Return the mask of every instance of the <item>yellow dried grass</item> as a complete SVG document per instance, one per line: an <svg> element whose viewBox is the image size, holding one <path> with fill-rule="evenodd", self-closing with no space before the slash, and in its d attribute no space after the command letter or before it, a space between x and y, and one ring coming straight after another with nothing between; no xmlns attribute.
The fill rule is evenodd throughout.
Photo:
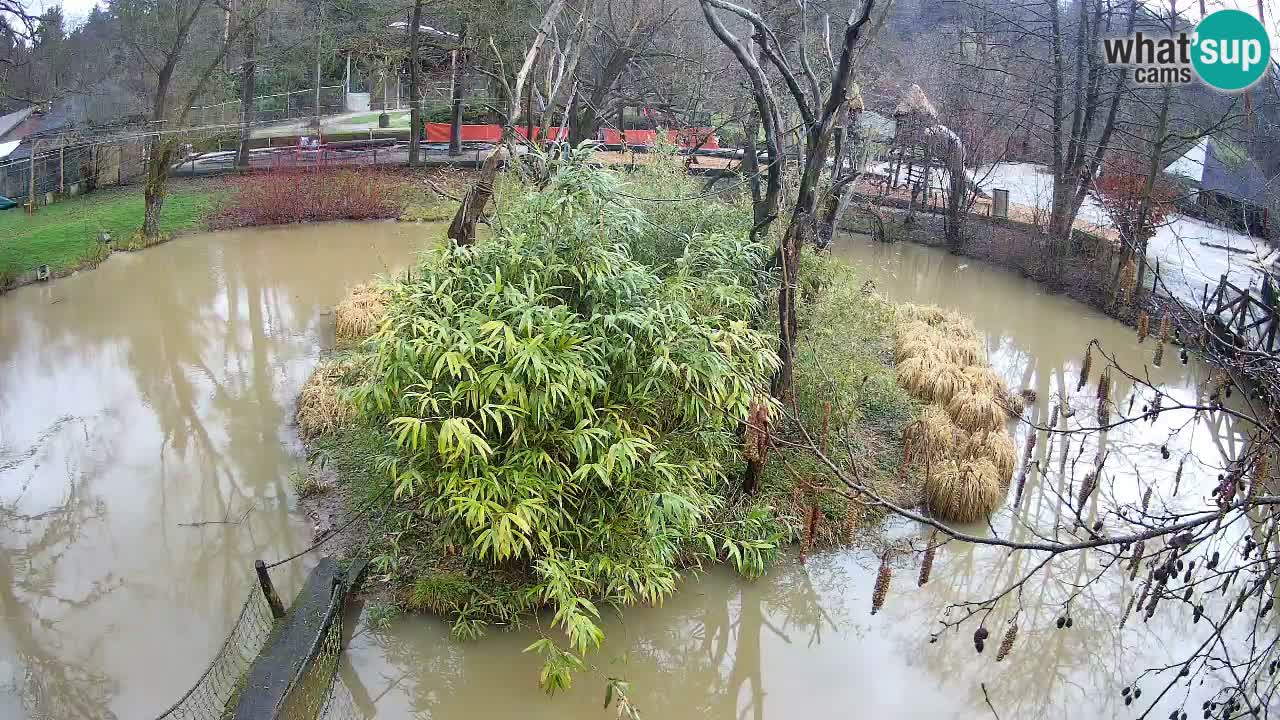
<svg viewBox="0 0 1280 720"><path fill-rule="evenodd" d="M999 506L1003 499L998 469L989 460L983 460L959 462L954 460L947 461L926 479L925 494L930 512L936 517L957 522L975 522L988 516Z"/></svg>
<svg viewBox="0 0 1280 720"><path fill-rule="evenodd" d="M1017 460L1012 440L1004 426L1004 414L1019 416L1025 407L1022 398L1011 392L1001 376L987 365L985 351L968 319L932 306L905 305L898 308L894 348L898 383L918 399L928 402L920 420L909 429L913 462L930 469L930 476L926 481L926 497L937 516L966 522L980 519L996 508L1010 485Z"/></svg>
<svg viewBox="0 0 1280 720"><path fill-rule="evenodd" d="M387 291L372 284L361 284L352 288L347 295L335 308L335 318L336 322L335 333L338 341L344 343L358 342L371 336L378 328L386 309Z"/></svg>
<svg viewBox="0 0 1280 720"><path fill-rule="evenodd" d="M956 425L941 407L932 404L927 406L914 429L912 448L915 457L924 465L938 465L948 458L956 455L958 445L964 438L964 431Z"/></svg>
<svg viewBox="0 0 1280 720"><path fill-rule="evenodd" d="M985 460L992 463L998 473L998 479L1002 488L1007 488L1012 480L1016 463L1016 454L1012 439L1004 429L993 432L966 433L959 450L960 456L969 460Z"/></svg>
<svg viewBox="0 0 1280 720"><path fill-rule="evenodd" d="M900 321L919 321L929 325L936 325L944 322L949 318L949 313L936 305L922 305L905 303L896 306L896 314Z"/></svg>
<svg viewBox="0 0 1280 720"><path fill-rule="evenodd" d="M963 373L969 383L970 392L996 394L1000 388L1005 388L1004 379L990 367L975 365L971 365L963 369Z"/></svg>
<svg viewBox="0 0 1280 720"><path fill-rule="evenodd" d="M932 372L926 379L929 392L928 398L939 404L947 404L956 394L969 392L970 384L965 374L958 365L948 363L944 363L934 367Z"/></svg>
<svg viewBox="0 0 1280 720"><path fill-rule="evenodd" d="M969 432L980 432L995 431L1003 429L1005 411L996 402L990 393L963 393L955 396L947 405L947 410L956 425Z"/></svg>
<svg viewBox="0 0 1280 720"><path fill-rule="evenodd" d="M355 420L355 409L343 394L345 386L343 379L353 370L350 364L338 361L330 361L320 364L304 385L299 397L296 418L301 434L308 439L334 432Z"/></svg>

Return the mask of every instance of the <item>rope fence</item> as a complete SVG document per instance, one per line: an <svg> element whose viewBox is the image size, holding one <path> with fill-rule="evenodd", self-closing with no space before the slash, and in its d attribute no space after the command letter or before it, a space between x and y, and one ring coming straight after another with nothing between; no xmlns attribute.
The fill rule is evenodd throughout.
<svg viewBox="0 0 1280 720"><path fill-rule="evenodd" d="M272 613L263 594L254 583L250 589L236 621L222 646L206 670L187 693L169 708L158 716L156 720L222 720L242 688L242 681L248 669L265 644L274 626Z"/></svg>

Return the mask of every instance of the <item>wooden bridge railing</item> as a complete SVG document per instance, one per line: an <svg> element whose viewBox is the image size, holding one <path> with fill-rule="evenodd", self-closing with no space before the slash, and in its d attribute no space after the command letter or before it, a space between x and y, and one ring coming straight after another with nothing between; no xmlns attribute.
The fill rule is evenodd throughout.
<svg viewBox="0 0 1280 720"><path fill-rule="evenodd" d="M1217 320L1220 330L1231 335L1237 347L1250 351L1274 354L1280 351L1280 309L1274 304L1268 304L1262 297L1247 289L1241 289L1228 281L1227 276L1223 275L1217 288L1211 295L1206 284L1202 310L1207 320Z"/></svg>

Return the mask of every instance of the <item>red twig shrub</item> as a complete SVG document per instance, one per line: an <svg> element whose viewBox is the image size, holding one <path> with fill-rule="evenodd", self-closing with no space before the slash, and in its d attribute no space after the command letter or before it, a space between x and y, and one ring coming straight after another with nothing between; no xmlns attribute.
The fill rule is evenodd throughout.
<svg viewBox="0 0 1280 720"><path fill-rule="evenodd" d="M1158 173L1151 190L1150 200L1144 223L1140 218L1150 167L1147 159L1136 156L1126 155L1110 163L1095 185L1096 195L1115 223L1122 237L1128 239L1145 239L1174 212L1178 188L1162 173Z"/></svg>
<svg viewBox="0 0 1280 720"><path fill-rule="evenodd" d="M230 200L212 221L215 228L223 228L341 220L361 220L395 218L401 213L404 196L404 179L392 173L351 169L283 171L251 175L234 181Z"/></svg>

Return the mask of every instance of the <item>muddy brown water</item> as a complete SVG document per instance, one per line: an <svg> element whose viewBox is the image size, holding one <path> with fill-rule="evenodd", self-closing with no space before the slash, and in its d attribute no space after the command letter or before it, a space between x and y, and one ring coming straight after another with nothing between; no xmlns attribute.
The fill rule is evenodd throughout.
<svg viewBox="0 0 1280 720"><path fill-rule="evenodd" d="M432 227L376 223L277 228L185 237L141 253L117 254L96 270L0 296L0 718L150 718L172 703L205 668L244 598L254 558L274 559L306 546L311 524L297 512L288 476L303 463L290 418L296 393L333 335L332 307L348 286L408 264ZM305 568L295 562L283 574L282 585L297 585Z"/></svg>
<svg viewBox="0 0 1280 720"><path fill-rule="evenodd" d="M431 227L378 224L305 226L189 237L139 254L117 255L96 271L0 297L0 718L148 718L168 705L205 668L241 603L253 559L278 557L307 545L311 522L298 513L288 477L303 461L289 417L297 390L332 339L331 307L347 286L408 263ZM1019 554L952 546L939 554L931 583L916 589L916 560L902 557L884 611L868 615L876 558L869 550L820 554L803 566L789 559L760 581L747 582L720 568L694 576L661 608L633 608L606 621L607 642L569 692L550 699L537 690L538 661L519 652L540 635L538 625L461 644L450 641L446 622L406 615L373 625L367 608L355 621L341 673L347 707L356 718L601 718L605 677L626 678L631 700L646 718L777 718L804 717L992 718L987 698L1002 718L1130 717L1118 691L1145 664L1166 662L1193 640L1176 612L1118 630L1116 617L1133 586L1112 580L1085 588L1071 601L1072 630L1055 630L1052 620L1095 560L1086 556L1053 563L1048 578L1025 589L1018 642L1009 660L996 664L994 638L983 655L973 653L970 627L928 642L948 604L1001 591L1029 562ZM1096 337L1128 367L1148 366L1151 344L1136 346L1131 331L1091 310L996 268L913 245L882 245L846 236L836 250L891 299L936 303L965 312L985 336L991 361L1014 385L1038 391L1030 413L1041 418L1064 381L1073 389L1085 342ZM1236 427L1183 419L1132 427L1107 439L1115 478L1106 492L1131 502L1144 491L1138 479L1162 466L1158 446L1208 459L1239 451L1242 435ZM1198 362L1183 366L1172 349L1151 376L1186 398L1196 397L1209 374ZM1019 512L1051 525L1058 508L1052 493L1072 491L1070 471L1033 483ZM1191 461L1184 482L1203 490L1214 470ZM987 622L997 637L1011 613L1004 605ZM1039 444L1037 458L1055 467L1060 449ZM281 579L286 586L299 584L306 565L295 565ZM920 534L903 522L887 528L900 537ZM1002 533L1013 510L1006 508L992 523ZM1118 381L1121 403L1130 388Z"/></svg>

